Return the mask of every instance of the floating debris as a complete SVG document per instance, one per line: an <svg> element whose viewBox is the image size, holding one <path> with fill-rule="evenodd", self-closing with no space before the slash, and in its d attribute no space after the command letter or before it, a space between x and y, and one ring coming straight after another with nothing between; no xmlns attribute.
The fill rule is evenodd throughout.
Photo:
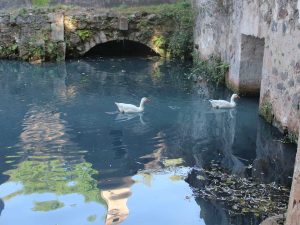
<svg viewBox="0 0 300 225"><path fill-rule="evenodd" d="M231 217L234 217L240 215L253 215L261 220L271 216L286 213L289 196L289 189L278 185L274 182L269 184L259 183L250 178L242 178L235 175L229 174L217 164L211 164L210 169L194 169L188 177L188 182L193 183L195 196L203 199L218 202L221 204Z"/></svg>
<svg viewBox="0 0 300 225"><path fill-rule="evenodd" d="M184 163L184 160L182 158L179 158L175 159L165 159L163 162L164 166L167 167L174 167L180 165Z"/></svg>

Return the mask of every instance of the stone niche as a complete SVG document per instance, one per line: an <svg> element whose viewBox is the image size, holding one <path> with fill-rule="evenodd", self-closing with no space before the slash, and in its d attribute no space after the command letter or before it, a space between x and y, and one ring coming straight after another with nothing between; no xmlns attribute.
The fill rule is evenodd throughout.
<svg viewBox="0 0 300 225"><path fill-rule="evenodd" d="M241 34L241 52L239 77L240 81L239 86L240 92L255 94L259 95L262 76L262 72L264 52L264 47L265 43L264 38L259 38L254 36Z"/></svg>

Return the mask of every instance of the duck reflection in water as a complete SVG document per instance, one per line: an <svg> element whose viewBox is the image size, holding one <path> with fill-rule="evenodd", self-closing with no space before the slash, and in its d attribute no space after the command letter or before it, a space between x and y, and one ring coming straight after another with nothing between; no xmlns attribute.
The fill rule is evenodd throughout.
<svg viewBox="0 0 300 225"><path fill-rule="evenodd" d="M115 119L116 122L122 122L131 120L135 118L139 117L139 119L141 123L141 124L146 125L146 124L143 119L143 113L126 114L122 114L118 113Z"/></svg>

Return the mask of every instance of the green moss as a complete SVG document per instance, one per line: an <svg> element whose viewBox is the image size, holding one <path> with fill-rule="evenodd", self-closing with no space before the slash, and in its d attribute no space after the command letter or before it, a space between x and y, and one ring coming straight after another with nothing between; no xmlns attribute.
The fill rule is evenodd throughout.
<svg viewBox="0 0 300 225"><path fill-rule="evenodd" d="M230 65L222 61L219 57L215 57L213 56L211 57L207 60L201 60L198 56L194 55L194 61L192 70L192 74L195 78L202 77L218 85L224 85L225 83L225 75L228 71Z"/></svg>
<svg viewBox="0 0 300 225"><path fill-rule="evenodd" d="M267 122L272 123L273 119L273 109L271 103L267 102L263 102L259 109L259 113Z"/></svg>
<svg viewBox="0 0 300 225"><path fill-rule="evenodd" d="M33 211L41 211L45 212L54 210L64 207L64 203L60 202L56 200L52 200L54 201L49 201L35 202L35 207L34 205Z"/></svg>
<svg viewBox="0 0 300 225"><path fill-rule="evenodd" d="M81 40L84 41L88 39L92 36L92 32L89 30L77 30L77 33Z"/></svg>

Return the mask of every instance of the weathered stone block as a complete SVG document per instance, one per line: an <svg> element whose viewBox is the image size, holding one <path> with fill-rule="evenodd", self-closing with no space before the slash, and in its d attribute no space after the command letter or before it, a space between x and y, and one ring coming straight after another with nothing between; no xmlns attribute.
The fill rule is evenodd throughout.
<svg viewBox="0 0 300 225"><path fill-rule="evenodd" d="M278 72L277 68L273 67L272 70L272 74L275 74L273 75L278 76Z"/></svg>
<svg viewBox="0 0 300 225"><path fill-rule="evenodd" d="M72 42L72 46L74 43L74 45L78 44L81 40L79 36L73 33L71 34L70 35L69 40L71 44Z"/></svg>
<svg viewBox="0 0 300 225"><path fill-rule="evenodd" d="M103 43L107 42L107 38L104 32L102 30L99 35L100 35L100 39L102 43Z"/></svg>
<svg viewBox="0 0 300 225"><path fill-rule="evenodd" d="M62 14L58 14L50 13L52 14L48 14L49 19L51 22L51 40L56 41L64 41L64 15Z"/></svg>
<svg viewBox="0 0 300 225"><path fill-rule="evenodd" d="M89 44L91 49L92 48L95 46L96 46L97 43L93 40L90 40Z"/></svg>
<svg viewBox="0 0 300 225"><path fill-rule="evenodd" d="M10 15L8 14L3 14L5 15L0 15L0 24L6 24L10 23Z"/></svg>
<svg viewBox="0 0 300 225"><path fill-rule="evenodd" d="M283 83L278 83L277 85L277 89L282 91L287 89L285 88Z"/></svg>
<svg viewBox="0 0 300 225"><path fill-rule="evenodd" d="M109 12L108 14L107 12L107 17L110 18L115 18L119 16L117 14L113 12Z"/></svg>
<svg viewBox="0 0 300 225"><path fill-rule="evenodd" d="M281 7L279 10L278 14L278 18L280 19L284 19L288 14L288 12L286 8L285 7Z"/></svg>
<svg viewBox="0 0 300 225"><path fill-rule="evenodd" d="M0 32L3 33L9 32L11 29L11 27L9 25L5 24L0 24Z"/></svg>
<svg viewBox="0 0 300 225"><path fill-rule="evenodd" d="M147 20L151 21L155 20L157 16L155 15L157 14L151 14L147 16Z"/></svg>
<svg viewBox="0 0 300 225"><path fill-rule="evenodd" d="M125 17L120 17L119 20L119 30L123 31L127 31L128 29L128 19Z"/></svg>
<svg viewBox="0 0 300 225"><path fill-rule="evenodd" d="M293 79L289 80L288 83L289 87L294 87L294 85L295 83Z"/></svg>
<svg viewBox="0 0 300 225"><path fill-rule="evenodd" d="M281 78L284 82L288 77L288 72L282 72L281 74Z"/></svg>
<svg viewBox="0 0 300 225"><path fill-rule="evenodd" d="M271 29L273 32L277 32L277 24L278 26L277 22L273 21L272 20Z"/></svg>

